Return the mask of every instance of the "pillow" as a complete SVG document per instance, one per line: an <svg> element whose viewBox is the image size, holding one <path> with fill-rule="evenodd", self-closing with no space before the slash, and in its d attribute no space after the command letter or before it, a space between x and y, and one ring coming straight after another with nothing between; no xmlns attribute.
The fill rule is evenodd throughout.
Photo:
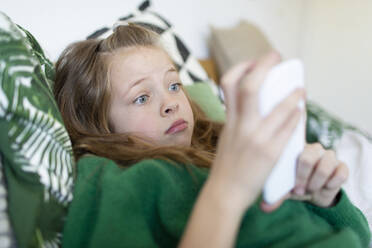
<svg viewBox="0 0 372 248"><path fill-rule="evenodd" d="M307 129L306 138L307 142L310 143L318 142L322 144L325 148L329 149L333 149L337 143L343 136L345 132L352 132L361 136L368 140L372 143L372 135L362 130L357 127L352 125L333 115L328 112L314 101L307 100L306 108L307 112L306 131Z"/></svg>
<svg viewBox="0 0 372 248"><path fill-rule="evenodd" d="M126 25L130 22L146 27L158 33L162 43L165 48L178 69L181 81L185 85L190 85L196 83L207 83L212 89L213 93L217 95L221 94L221 90L217 86L208 76L206 72L184 43L179 35L174 32L172 24L162 16L151 9L151 1L146 0L139 6L137 10L132 13L128 13L126 16L119 18L117 22L111 27L105 27L97 30L88 36L87 39L100 38L105 38L112 34L115 27L121 25ZM219 97L222 101L222 96Z"/></svg>
<svg viewBox="0 0 372 248"><path fill-rule="evenodd" d="M16 241L19 247L56 247L60 245L61 234L68 205L72 199L72 194L74 167L71 143L51 90L54 72L53 65L44 55L39 45L30 33L13 23L5 14L0 12L0 152L2 156L2 168L7 189L9 217Z"/></svg>
<svg viewBox="0 0 372 248"><path fill-rule="evenodd" d="M372 230L372 182L371 178L372 172L372 138L361 134L362 133L349 129L344 129L342 135L334 144L333 148L336 152L338 159L347 164L349 169L349 178L343 187L348 194L350 200L363 211L368 221L370 229Z"/></svg>
<svg viewBox="0 0 372 248"><path fill-rule="evenodd" d="M15 247L15 243L14 236L12 231L8 214L7 199L7 194L5 182L3 174L2 157L0 153L0 247L6 248Z"/></svg>
<svg viewBox="0 0 372 248"><path fill-rule="evenodd" d="M232 66L246 59L252 59L260 57L273 49L272 46L264 35L256 26L245 21L242 21L234 27L228 28L218 28L211 26L211 34L208 41L211 55L216 62L218 70L221 75L227 71Z"/></svg>

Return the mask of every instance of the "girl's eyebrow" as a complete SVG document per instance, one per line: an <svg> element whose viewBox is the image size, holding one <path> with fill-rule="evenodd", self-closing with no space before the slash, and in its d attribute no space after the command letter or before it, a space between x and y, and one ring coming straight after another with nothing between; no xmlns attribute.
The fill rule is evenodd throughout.
<svg viewBox="0 0 372 248"><path fill-rule="evenodd" d="M124 96L126 96L133 87L139 84L149 78L147 77L143 77L145 78L142 78L134 82L128 89L125 93ZM166 74L170 72L177 72L177 70L173 67L175 66L171 66L165 73L164 76L164 78Z"/></svg>
<svg viewBox="0 0 372 248"><path fill-rule="evenodd" d="M146 80L148 77L143 77L145 78L142 78L136 81L129 87L128 91L129 93L129 90L133 88L135 86Z"/></svg>
<svg viewBox="0 0 372 248"><path fill-rule="evenodd" d="M177 71L173 66L170 68L169 69L166 73L171 72L177 72Z"/></svg>
<svg viewBox="0 0 372 248"><path fill-rule="evenodd" d="M143 77L145 78L142 78L136 81L130 86L128 91L135 86L139 84L143 81L149 78L147 77ZM170 72L177 72L175 68L173 66L169 68L164 74L165 75Z"/></svg>

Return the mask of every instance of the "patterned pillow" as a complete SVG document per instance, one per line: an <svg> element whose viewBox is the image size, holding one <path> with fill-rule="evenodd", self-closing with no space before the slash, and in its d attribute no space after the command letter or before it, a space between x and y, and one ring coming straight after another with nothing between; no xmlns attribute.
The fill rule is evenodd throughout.
<svg viewBox="0 0 372 248"><path fill-rule="evenodd" d="M342 137L345 131L351 131L360 135L364 137L372 143L372 136L368 133L334 116L328 112L315 102L308 100L306 106L307 113L306 130L306 139L308 143L313 143L318 142L322 144L325 148L329 149L333 149L335 145Z"/></svg>
<svg viewBox="0 0 372 248"><path fill-rule="evenodd" d="M214 94L219 95L222 101L222 92L213 81L208 76L206 72L184 43L178 34L174 33L174 28L172 24L162 16L152 10L150 1L146 0L140 5L136 11L124 17L119 18L117 22L111 27L105 27L96 31L87 37L87 39L100 38L108 37L116 26L122 25L126 25L130 22L146 27L160 34L161 41L168 53L179 70L180 78L184 85L189 85L201 82L208 83L211 87Z"/></svg>
<svg viewBox="0 0 372 248"><path fill-rule="evenodd" d="M6 248L15 247L15 243L14 236L12 231L8 214L7 193L5 182L3 174L2 157L0 153L0 247Z"/></svg>
<svg viewBox="0 0 372 248"><path fill-rule="evenodd" d="M56 247L60 245L61 233L68 205L72 198L73 174L73 160L71 143L53 96L51 89L54 72L53 65L45 56L35 39L26 31L16 25L4 14L0 12L0 152L2 156L2 168L7 189L9 216L18 247Z"/></svg>

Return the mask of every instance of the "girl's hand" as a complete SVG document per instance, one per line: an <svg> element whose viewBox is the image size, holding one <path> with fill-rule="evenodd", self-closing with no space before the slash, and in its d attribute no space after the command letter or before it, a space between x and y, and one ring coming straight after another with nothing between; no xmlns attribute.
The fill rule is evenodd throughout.
<svg viewBox="0 0 372 248"><path fill-rule="evenodd" d="M264 81L269 70L280 61L280 56L276 53L271 53L254 63L249 61L238 64L229 70L221 79L221 85L225 95L227 110L227 120L220 137L215 160L211 169L207 185L213 188L221 198L232 206L244 209L251 205L260 193L267 178L294 130L304 111L297 107L299 101L305 99L305 89L298 89L285 99L266 117L262 119L258 109L258 96L260 87Z"/></svg>
<svg viewBox="0 0 372 248"><path fill-rule="evenodd" d="M347 166L336 158L336 153L332 150L325 150L319 142L314 144L308 144L300 156L298 162L296 174L296 185L293 191L294 194L299 196L310 195L310 199L309 202L320 207L330 207L335 204L336 197L342 185L348 179L348 170Z"/></svg>
<svg viewBox="0 0 372 248"><path fill-rule="evenodd" d="M222 77L221 84L225 95L227 110L227 118L226 123L220 135L217 148L216 157L210 170L209 176L200 192L184 234L180 243L180 247L233 247L238 234L241 221L247 208L252 205L261 191L265 181L288 141L303 113L297 106L299 101L304 98L304 90L297 90L280 103L265 119L260 116L258 106L258 97L260 86L264 81L269 70L281 60L277 53L272 53L254 63L247 61L233 67Z"/></svg>
<svg viewBox="0 0 372 248"><path fill-rule="evenodd" d="M288 194L275 204L269 205L263 202L261 204L261 208L266 212L271 212L278 208L285 199L305 200L319 207L330 207L337 203L336 201L336 197L342 185L348 179L348 168L342 161L337 160L335 152L331 150L325 150L322 145L318 143L306 145L298 160L296 171L296 179L295 186L291 193Z"/></svg>

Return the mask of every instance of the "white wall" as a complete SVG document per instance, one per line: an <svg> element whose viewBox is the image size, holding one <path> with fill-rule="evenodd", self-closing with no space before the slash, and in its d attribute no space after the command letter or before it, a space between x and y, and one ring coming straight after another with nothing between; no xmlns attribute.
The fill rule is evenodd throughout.
<svg viewBox="0 0 372 248"><path fill-rule="evenodd" d="M160 12L169 17L183 35L186 42L190 46L197 56L202 58L208 56L208 52L206 39L209 34L209 25L221 27L227 27L238 24L239 19L245 19L258 25L269 38L275 47L286 57L297 57L299 53L299 38L301 25L300 20L303 13L303 1L293 0L233 0L229 1L223 0L195 0L175 1L157 0L154 4Z"/></svg>
<svg viewBox="0 0 372 248"><path fill-rule="evenodd" d="M287 57L297 56L299 51L298 43L299 35L299 19L302 13L302 1L294 0L234 0L230 1L222 0L152 0L153 8L172 22L189 47L200 58L208 57L208 51L206 41L209 31L209 23L222 27L236 24L241 17L258 24L269 37L277 48ZM94 30L103 26L113 24L117 18L125 15L134 10L143 0L127 0L123 1L111 0L104 0L79 1L73 0L56 1L44 0L24 1L2 0L0 10L6 13L17 23L28 29L40 42L42 46L48 53L52 59L56 59L63 48L73 41L83 39Z"/></svg>
<svg viewBox="0 0 372 248"><path fill-rule="evenodd" d="M340 117L372 133L372 35L372 0L312 0L305 3L305 19L302 36L301 47L301 54L304 59L306 70L307 88L309 96Z"/></svg>
<svg viewBox="0 0 372 248"><path fill-rule="evenodd" d="M39 0L30 1L24 0L17 1L9 0L1 0L0 10L7 14L13 21L27 29L34 35L51 59L55 60L63 49L71 42L83 39L88 35L99 28L108 25L112 25L117 18L124 15L130 10L136 8L138 0L125 0L121 1L113 0L94 0L90 1L84 0L65 0L61 1Z"/></svg>

